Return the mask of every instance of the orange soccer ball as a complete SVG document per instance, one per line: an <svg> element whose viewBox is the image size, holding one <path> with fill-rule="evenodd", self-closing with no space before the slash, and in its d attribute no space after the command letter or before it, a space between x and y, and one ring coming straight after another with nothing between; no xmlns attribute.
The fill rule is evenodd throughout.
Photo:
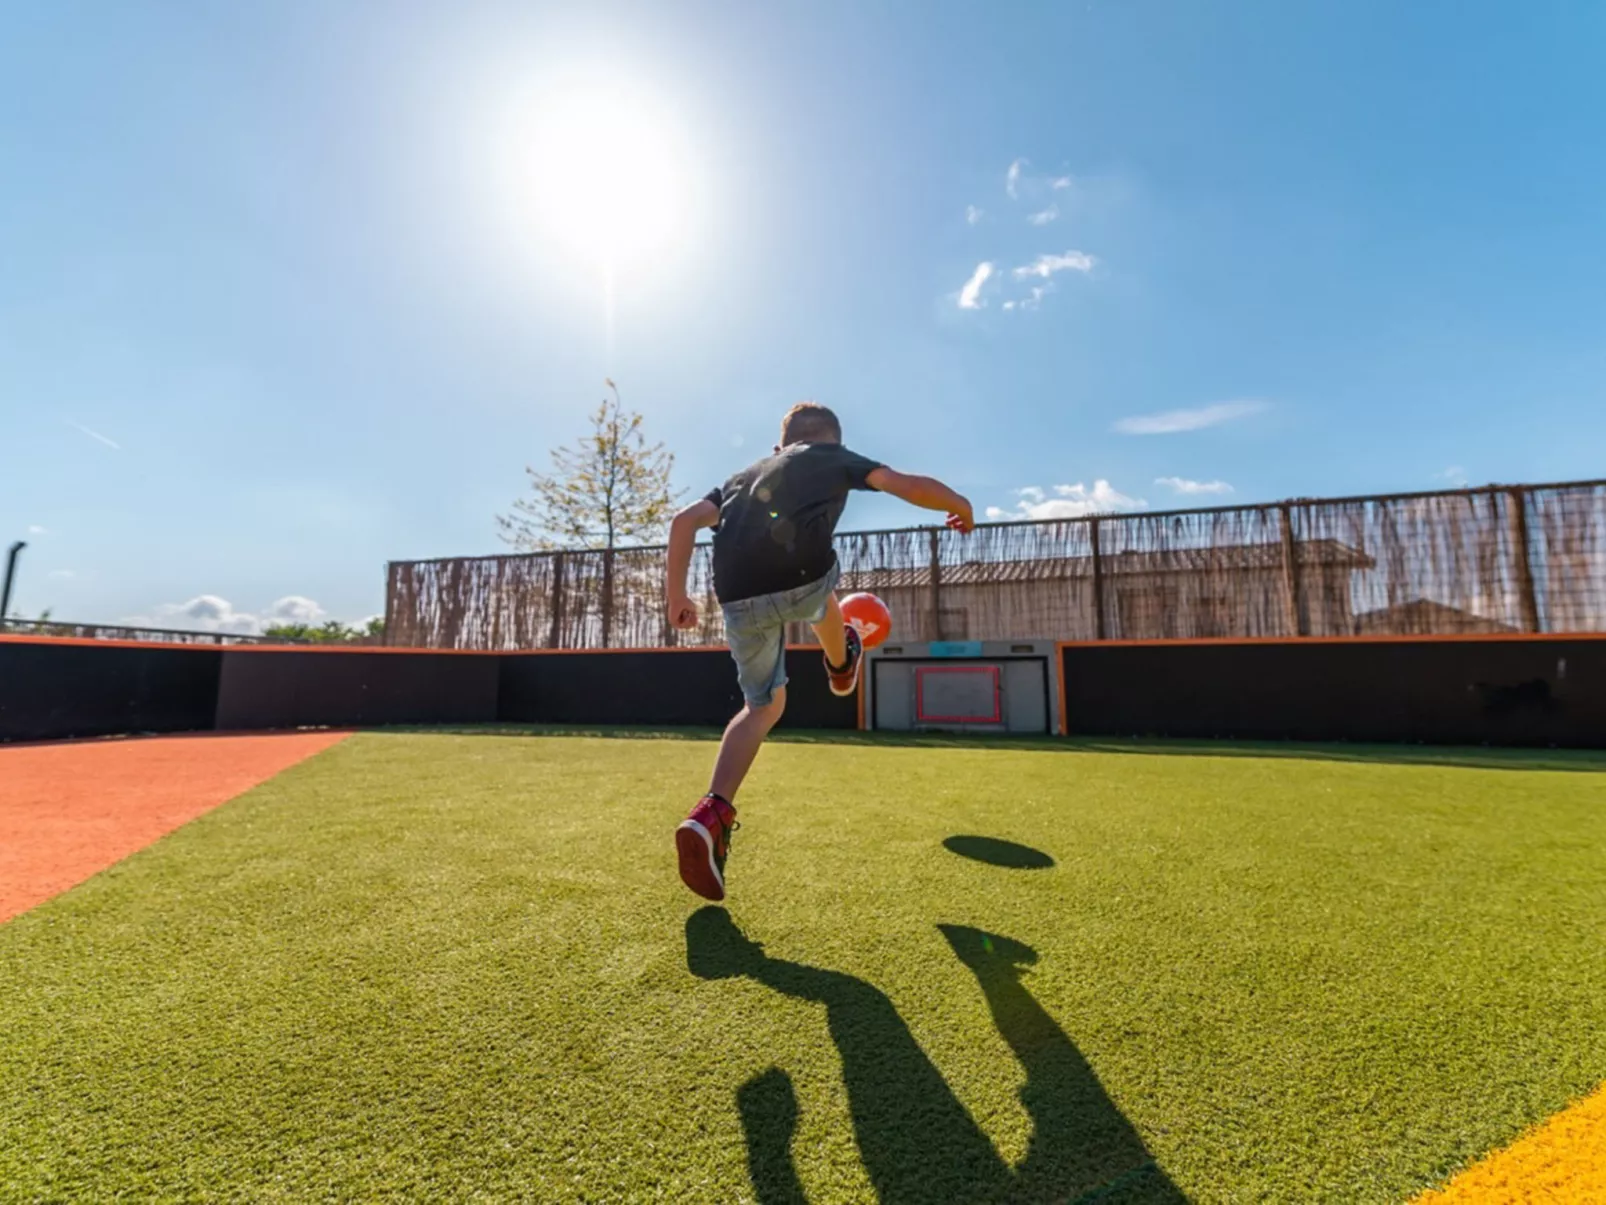
<svg viewBox="0 0 1606 1205"><path fill-rule="evenodd" d="M867 592L858 592L841 599L839 605L846 623L858 633L862 646L867 649L877 647L886 640L891 630L891 615L885 603L875 595Z"/></svg>

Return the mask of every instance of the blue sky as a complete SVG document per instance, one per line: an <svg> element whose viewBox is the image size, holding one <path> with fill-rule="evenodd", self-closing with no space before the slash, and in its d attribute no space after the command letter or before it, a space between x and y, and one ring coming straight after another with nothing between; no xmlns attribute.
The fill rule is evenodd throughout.
<svg viewBox="0 0 1606 1205"><path fill-rule="evenodd" d="M941 475L997 514L1206 503L1602 476L1606 443L1606 7L1579 3L743 3L315 3L57 3L0 8L0 541L28 539L15 607L75 619L249 625L272 613L359 618L381 610L386 560L500 551L493 518L523 489L523 467L579 434L609 375L678 457L678 484L698 493L768 447L785 406L811 396L838 408L851 446L903 468ZM551 208L533 151L555 120L581 123L600 94L647 121L640 162L608 163L629 188L627 217L658 231L612 259L611 304L600 263ZM861 496L845 526L905 525L918 518L889 499ZM673 222L654 210L656 173L673 172Z"/></svg>

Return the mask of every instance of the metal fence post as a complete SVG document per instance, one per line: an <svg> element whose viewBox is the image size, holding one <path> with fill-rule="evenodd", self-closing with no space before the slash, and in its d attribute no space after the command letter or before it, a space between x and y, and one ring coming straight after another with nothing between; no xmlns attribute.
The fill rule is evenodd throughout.
<svg viewBox="0 0 1606 1205"><path fill-rule="evenodd" d="M1279 503L1281 551L1285 620L1289 634L1303 637L1309 635L1308 626L1302 614L1298 562L1298 551L1294 536L1290 502Z"/></svg>
<svg viewBox="0 0 1606 1205"><path fill-rule="evenodd" d="M1515 555L1515 567L1519 606L1523 629L1530 632L1542 631L1537 602L1527 519L1526 489L1514 487L1506 491L1510 507L1511 534Z"/></svg>
<svg viewBox="0 0 1606 1205"><path fill-rule="evenodd" d="M1103 570L1100 540L1101 523L1099 518L1095 517L1089 520L1089 527L1092 567L1092 584L1095 638L1100 641L1107 639L1107 628L1105 615Z"/></svg>
<svg viewBox="0 0 1606 1205"><path fill-rule="evenodd" d="M561 648L563 615L564 609L564 576L565 558L563 552L559 551L552 554L553 570L550 629L548 647L554 649Z"/></svg>
<svg viewBox="0 0 1606 1205"><path fill-rule="evenodd" d="M613 623L614 603L614 549L610 547L603 550L603 563L601 605L601 647L606 648L611 647L611 635Z"/></svg>
<svg viewBox="0 0 1606 1205"><path fill-rule="evenodd" d="M930 572L932 620L932 630L935 640L940 641L945 639L942 617L941 596L940 533L938 529L932 529L929 534Z"/></svg>
<svg viewBox="0 0 1606 1205"><path fill-rule="evenodd" d="M386 562L386 603L384 625L380 635L380 644L391 645L400 610L397 596L401 569L396 562Z"/></svg>
<svg viewBox="0 0 1606 1205"><path fill-rule="evenodd" d="M0 587L0 629L4 628L7 620L17 560L20 554L27 546L25 541L17 541L11 545L8 555L3 583Z"/></svg>

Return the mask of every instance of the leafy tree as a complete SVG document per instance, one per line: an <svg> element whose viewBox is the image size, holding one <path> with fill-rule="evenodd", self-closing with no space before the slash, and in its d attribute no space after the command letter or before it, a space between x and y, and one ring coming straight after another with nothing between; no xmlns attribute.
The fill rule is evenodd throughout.
<svg viewBox="0 0 1606 1205"><path fill-rule="evenodd" d="M669 488L674 459L661 443L647 444L641 415L624 409L612 380L608 381L612 399L604 399L591 417L592 431L571 446L551 450L552 472L546 474L527 467L533 496L514 501L511 514L497 516L501 539L523 552L573 547L601 551L660 539L673 513L676 497Z"/></svg>
<svg viewBox="0 0 1606 1205"><path fill-rule="evenodd" d="M264 630L263 635L272 639L298 643L355 643L374 640L384 634L384 622L383 618L375 617L362 626L347 625L333 619L316 626L304 623L287 623L270 626Z"/></svg>

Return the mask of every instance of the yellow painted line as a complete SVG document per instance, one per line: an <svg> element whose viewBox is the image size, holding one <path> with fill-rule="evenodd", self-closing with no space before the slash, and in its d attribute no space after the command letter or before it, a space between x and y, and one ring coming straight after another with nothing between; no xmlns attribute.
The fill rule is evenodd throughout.
<svg viewBox="0 0 1606 1205"><path fill-rule="evenodd" d="M1413 1199L1412 1205L1462 1205L1531 1202L1565 1202L1569 1205L1606 1201L1606 1082L1594 1092L1527 1132L1509 1146L1490 1155L1454 1177L1441 1188L1427 1191Z"/></svg>

